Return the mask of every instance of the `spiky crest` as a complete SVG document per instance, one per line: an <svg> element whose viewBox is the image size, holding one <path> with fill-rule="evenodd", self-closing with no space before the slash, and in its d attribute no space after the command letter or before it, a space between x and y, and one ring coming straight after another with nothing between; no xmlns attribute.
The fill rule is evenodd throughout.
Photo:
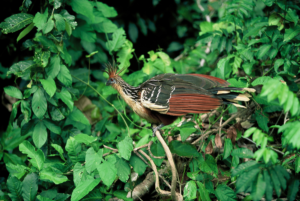
<svg viewBox="0 0 300 201"><path fill-rule="evenodd" d="M126 69L127 68L122 68L118 73L117 70L118 70L117 65L116 66L114 61L113 60L113 64L109 63L105 64L106 69L105 69L104 73L105 71L109 76L109 78L112 78L118 75Z"/></svg>

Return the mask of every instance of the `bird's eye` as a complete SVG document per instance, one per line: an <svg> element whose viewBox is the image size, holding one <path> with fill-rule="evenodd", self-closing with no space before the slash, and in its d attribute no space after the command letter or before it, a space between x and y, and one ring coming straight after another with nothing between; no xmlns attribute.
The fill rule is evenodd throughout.
<svg viewBox="0 0 300 201"><path fill-rule="evenodd" d="M112 77L111 80L112 81L113 81Z"/></svg>

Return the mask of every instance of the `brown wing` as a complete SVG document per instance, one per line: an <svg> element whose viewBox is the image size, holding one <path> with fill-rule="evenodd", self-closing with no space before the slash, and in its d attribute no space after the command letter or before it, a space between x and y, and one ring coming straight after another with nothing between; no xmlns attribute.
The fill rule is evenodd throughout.
<svg viewBox="0 0 300 201"><path fill-rule="evenodd" d="M228 84L226 81L216 78L210 76L196 75L198 74L188 75L167 74L163 74L153 78L141 85L141 102L143 106L160 113L175 116L180 116L184 115L188 113L205 113L220 106L223 100L215 96L208 90L216 87L227 86Z"/></svg>

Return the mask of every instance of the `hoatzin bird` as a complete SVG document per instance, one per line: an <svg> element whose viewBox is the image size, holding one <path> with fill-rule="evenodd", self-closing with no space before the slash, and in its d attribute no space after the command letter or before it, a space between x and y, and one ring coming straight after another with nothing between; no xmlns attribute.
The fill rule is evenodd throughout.
<svg viewBox="0 0 300 201"><path fill-rule="evenodd" d="M152 124L153 135L155 134L156 130L172 123L180 116L190 113L207 113L223 104L232 104L238 107L245 107L236 103L239 101L249 101L250 95L246 93L242 94L230 91L233 90L255 92L255 89L247 88L242 88L228 87L229 83L222 79L207 75L197 74L172 74L170 73L158 75L146 81L137 87L131 86L122 79L119 75L123 69L118 72L116 66L108 64L105 72L109 74L109 78L106 85L110 85L117 90L126 103L131 107L136 114L145 119Z"/></svg>

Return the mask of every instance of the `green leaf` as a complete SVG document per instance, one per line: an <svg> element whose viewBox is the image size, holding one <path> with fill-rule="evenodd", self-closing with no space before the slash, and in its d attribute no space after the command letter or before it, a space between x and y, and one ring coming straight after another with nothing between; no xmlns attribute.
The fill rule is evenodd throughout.
<svg viewBox="0 0 300 201"><path fill-rule="evenodd" d="M60 32L65 30L65 25L66 27L64 19L60 14L54 14L55 24L58 31Z"/></svg>
<svg viewBox="0 0 300 201"><path fill-rule="evenodd" d="M12 65L9 70L7 74L8 75L13 74L19 77L21 77L26 80L30 79L28 78L30 73L30 68L36 65L36 63L34 61L30 60L28 61L21 61Z"/></svg>
<svg viewBox="0 0 300 201"><path fill-rule="evenodd" d="M24 29L19 35L17 38L17 43L19 41L29 33L34 27L34 23L32 23Z"/></svg>
<svg viewBox="0 0 300 201"><path fill-rule="evenodd" d="M61 65L60 68L59 74L57 76L58 80L68 87L70 87L72 84L72 77L69 70L65 65Z"/></svg>
<svg viewBox="0 0 300 201"><path fill-rule="evenodd" d="M199 188L198 187L198 191L200 194L201 200L204 201L211 201L211 198L210 200L208 189L207 191L207 183L204 184L206 185L205 187L203 183L197 181L197 184Z"/></svg>
<svg viewBox="0 0 300 201"><path fill-rule="evenodd" d="M38 28L37 31L39 31L43 29L46 24L48 16L48 8L46 8L45 12L42 14L38 12L36 14L33 20L34 25Z"/></svg>
<svg viewBox="0 0 300 201"><path fill-rule="evenodd" d="M298 191L299 191L299 180L295 179L293 179L289 186L288 191L288 192L287 196L288 200L296 200L296 196Z"/></svg>
<svg viewBox="0 0 300 201"><path fill-rule="evenodd" d="M237 148L239 149L234 149L231 154L232 156L236 156L240 158L253 158L253 152L246 148Z"/></svg>
<svg viewBox="0 0 300 201"><path fill-rule="evenodd" d="M261 199L265 193L266 191L266 183L263 178L263 175L260 173L257 178L257 179L254 183L254 188L252 190L251 195L254 201L255 200L261 200Z"/></svg>
<svg viewBox="0 0 300 201"><path fill-rule="evenodd" d="M106 44L107 49L109 50L110 54L112 54L112 51L116 51L121 48L125 41L126 41L126 37L125 32L123 28L120 28L118 29L114 32L112 36L112 40L109 40Z"/></svg>
<svg viewBox="0 0 300 201"><path fill-rule="evenodd" d="M190 127L192 128L180 128L179 131L180 129L180 134L182 142L184 142L190 135L196 131L196 128Z"/></svg>
<svg viewBox="0 0 300 201"><path fill-rule="evenodd" d="M115 166L117 170L117 174L122 182L126 183L129 178L129 174L131 173L131 168L130 170L129 164L128 162L121 158L118 158L116 164L115 162Z"/></svg>
<svg viewBox="0 0 300 201"><path fill-rule="evenodd" d="M185 186L184 188L184 192L183 197L188 200L195 199L196 199L197 188L196 185L195 181L188 181Z"/></svg>
<svg viewBox="0 0 300 201"><path fill-rule="evenodd" d="M72 99L71 95L68 90L64 87L63 86L61 92L56 92L55 94L57 98L62 100L68 107L72 112L74 104L74 103Z"/></svg>
<svg viewBox="0 0 300 201"><path fill-rule="evenodd" d="M81 151L81 145L72 137L70 137L67 141L65 148L68 153L69 156L71 160L74 164L79 161L79 157L78 156Z"/></svg>
<svg viewBox="0 0 300 201"><path fill-rule="evenodd" d="M122 158L127 159L125 160L129 160L131 156L131 152L133 151L133 143L132 139L128 136L126 136L123 140L118 143L117 146L119 152Z"/></svg>
<svg viewBox="0 0 300 201"><path fill-rule="evenodd" d="M233 148L233 146L231 141L232 140L228 138L226 139L225 140L224 147L223 160L230 156L231 152Z"/></svg>
<svg viewBox="0 0 300 201"><path fill-rule="evenodd" d="M98 166L97 169L99 173L100 177L105 185L109 187L113 182L114 181L117 174L117 170L114 164L111 163L106 161L102 161L104 162Z"/></svg>
<svg viewBox="0 0 300 201"><path fill-rule="evenodd" d="M20 201L24 200L22 198L22 182L15 177L11 176L7 179L7 187L10 192L9 197L14 201Z"/></svg>
<svg viewBox="0 0 300 201"><path fill-rule="evenodd" d="M58 54L56 55L51 57L49 66L45 69L48 76L49 77L53 79L57 76L60 71L60 66L61 66L60 62L60 58Z"/></svg>
<svg viewBox="0 0 300 201"><path fill-rule="evenodd" d="M46 34L50 32L54 27L54 20L52 18L54 17L51 16L48 20L44 27L43 28L43 33Z"/></svg>
<svg viewBox="0 0 300 201"><path fill-rule="evenodd" d="M83 143L87 145L91 144L91 143L96 141L97 139L97 137L90 136L86 134L80 133L82 134L76 134L78 135L74 136L74 139L79 143Z"/></svg>
<svg viewBox="0 0 300 201"><path fill-rule="evenodd" d="M150 140L149 139L149 135L146 135L140 139L136 144L135 147L137 148L148 143Z"/></svg>
<svg viewBox="0 0 300 201"><path fill-rule="evenodd" d="M263 56L265 56L272 46L273 45L267 44L265 44L261 46L260 47L257 52L257 59L262 59Z"/></svg>
<svg viewBox="0 0 300 201"><path fill-rule="evenodd" d="M91 178L88 178L88 179L82 182L73 190L71 198L71 201L76 201L80 200L96 187L100 182L102 180L99 178L95 179Z"/></svg>
<svg viewBox="0 0 300 201"><path fill-rule="evenodd" d="M52 120L48 119L44 119L43 122L46 127L52 132L56 134L61 134L61 127L60 127L53 122Z"/></svg>
<svg viewBox="0 0 300 201"><path fill-rule="evenodd" d="M115 32L118 28L111 20L107 19L104 20L104 21L99 24L95 26L94 26L96 31L100 33L111 33Z"/></svg>
<svg viewBox="0 0 300 201"><path fill-rule="evenodd" d="M258 124L260 128L267 132L269 131L269 128L267 124L268 124L269 120L269 119L266 115L265 113L261 113L261 111L260 110L256 110L255 113L255 117Z"/></svg>
<svg viewBox="0 0 300 201"><path fill-rule="evenodd" d="M117 16L117 12L114 7L111 7L106 4L105 4L101 2L96 2L96 6L97 10L101 11L104 17L110 18L111 17L115 17Z"/></svg>
<svg viewBox="0 0 300 201"><path fill-rule="evenodd" d="M102 149L97 152L94 151L93 147L91 147L87 150L86 155L86 162L85 166L86 170L89 174L97 168L100 164L103 159L102 157L103 153L103 149Z"/></svg>
<svg viewBox="0 0 300 201"><path fill-rule="evenodd" d="M295 172L298 173L300 172L300 158L299 155L295 161Z"/></svg>
<svg viewBox="0 0 300 201"><path fill-rule="evenodd" d="M286 20L288 20L294 22L295 27L296 26L298 22L299 18L298 14L297 16L297 11L295 10L291 10L293 9L289 8L286 14Z"/></svg>
<svg viewBox="0 0 300 201"><path fill-rule="evenodd" d="M40 176L39 174L41 180L49 180L56 184L57 185L65 182L68 181L68 178L65 176L61 174L58 174L49 167L49 168L44 169L40 172Z"/></svg>
<svg viewBox="0 0 300 201"><path fill-rule="evenodd" d="M133 43L135 43L138 37L138 32L139 34L137 26L133 23L130 22L128 28L128 32L129 36Z"/></svg>
<svg viewBox="0 0 300 201"><path fill-rule="evenodd" d="M86 125L90 125L89 121L83 113L76 107L74 107L73 111L70 113L68 117L72 120L75 121L79 122Z"/></svg>
<svg viewBox="0 0 300 201"><path fill-rule="evenodd" d="M130 159L130 161L129 161L131 166L132 166L134 171L140 175L140 176L143 175L147 167L147 166L144 161L134 154L133 154Z"/></svg>
<svg viewBox="0 0 300 201"><path fill-rule="evenodd" d="M35 39L36 41L41 43L44 47L45 49L49 49L51 52L56 53L58 52L57 47L53 41L45 36L40 36ZM51 71L51 69L49 69L49 67L54 65L59 65L59 63L53 63L51 65L51 60L50 63L50 64L48 68L46 68L46 72ZM43 62L47 56L48 57L47 60L47 64L48 62L48 58L49 60L50 54L49 57L48 56L49 53L45 53L43 54L48 54L44 56L45 55L41 56L44 57L40 59L42 59ZM48 66L44 62L42 63L43 67L44 67ZM52 60L55 56L51 58ZM53 67L55 70L55 66ZM53 62L54 60L52 61ZM53 72L53 69L52 70Z"/></svg>
<svg viewBox="0 0 300 201"><path fill-rule="evenodd" d="M54 80L50 77L47 78L49 79L44 80L46 79L40 79L41 83L43 86L43 87L48 94L49 94L50 98L55 94L56 90L56 85Z"/></svg>
<svg viewBox="0 0 300 201"><path fill-rule="evenodd" d="M11 163L7 163L6 166L7 171L9 172L11 176L18 177L16 178L21 179L27 172L28 169L30 169L22 165L16 164L18 165L15 165Z"/></svg>
<svg viewBox="0 0 300 201"><path fill-rule="evenodd" d="M18 99L22 99L23 97L22 92L17 88L12 86L8 86L4 88L5 93L10 96Z"/></svg>
<svg viewBox="0 0 300 201"><path fill-rule="evenodd" d="M36 152L35 149L28 141L25 141L20 144L19 149L23 154L27 154L31 159L29 160L32 164L32 165L40 170L41 170L44 164L45 158L44 154L39 148Z"/></svg>
<svg viewBox="0 0 300 201"><path fill-rule="evenodd" d="M22 183L22 194L24 201L35 201L36 195L37 195L38 187L38 178L37 174L33 173L29 173L24 179Z"/></svg>
<svg viewBox="0 0 300 201"><path fill-rule="evenodd" d="M126 40L123 45L122 47L117 54L118 57L117 60L120 64L119 63L119 68L126 68L130 66L130 62L129 61L132 57L133 59L133 55L132 53L134 52L133 45L129 40ZM124 70L123 72L125 72Z"/></svg>
<svg viewBox="0 0 300 201"><path fill-rule="evenodd" d="M2 28L2 32L5 34L6 34L10 33L15 32L21 29L32 22L33 18L33 15L25 13L18 13L20 14L15 14L5 19L5 21L0 24L0 28Z"/></svg>
<svg viewBox="0 0 300 201"><path fill-rule="evenodd" d="M39 121L35 126L33 132L33 137L32 135L33 141L34 143L37 148L41 148L45 143L47 140L47 133L46 128L43 122L41 121Z"/></svg>
<svg viewBox="0 0 300 201"><path fill-rule="evenodd" d="M285 30L284 38L284 42L290 41L292 39L297 36L300 32L300 26L298 25L299 26L292 27L288 29Z"/></svg>
<svg viewBox="0 0 300 201"><path fill-rule="evenodd" d="M47 101L44 95L44 93L42 89L40 87L34 94L32 100L32 109L35 115L40 119L45 115L47 108Z"/></svg>
<svg viewBox="0 0 300 201"><path fill-rule="evenodd" d="M71 3L70 4L73 10L74 11L79 14L81 14L87 17L91 20L94 21L93 7L91 3L87 0L73 0L69 2Z"/></svg>
<svg viewBox="0 0 300 201"><path fill-rule="evenodd" d="M218 199L218 200L227 201L233 201L237 200L236 194L235 193L231 188L223 184L220 185L219 184L215 191L215 194Z"/></svg>
<svg viewBox="0 0 300 201"><path fill-rule="evenodd" d="M218 77L222 79L228 78L230 74L232 71L232 70L229 65L229 59L232 57L228 56L227 58L224 58L219 61L217 65L217 67L219 71L219 75Z"/></svg>
<svg viewBox="0 0 300 201"><path fill-rule="evenodd" d="M182 143L178 141L171 141L170 145L169 146L171 152L176 154L180 156L193 157L193 156L195 157L199 156L199 154L195 147L193 145L189 144Z"/></svg>
<svg viewBox="0 0 300 201"><path fill-rule="evenodd" d="M237 73L239 68L241 68L241 64L243 60L239 57L237 56L234 57L234 62L232 64L232 69L233 73Z"/></svg>
<svg viewBox="0 0 300 201"><path fill-rule="evenodd" d="M56 144L51 144L52 147L58 152L60 156L63 161L66 161L63 155L64 152L61 146Z"/></svg>

